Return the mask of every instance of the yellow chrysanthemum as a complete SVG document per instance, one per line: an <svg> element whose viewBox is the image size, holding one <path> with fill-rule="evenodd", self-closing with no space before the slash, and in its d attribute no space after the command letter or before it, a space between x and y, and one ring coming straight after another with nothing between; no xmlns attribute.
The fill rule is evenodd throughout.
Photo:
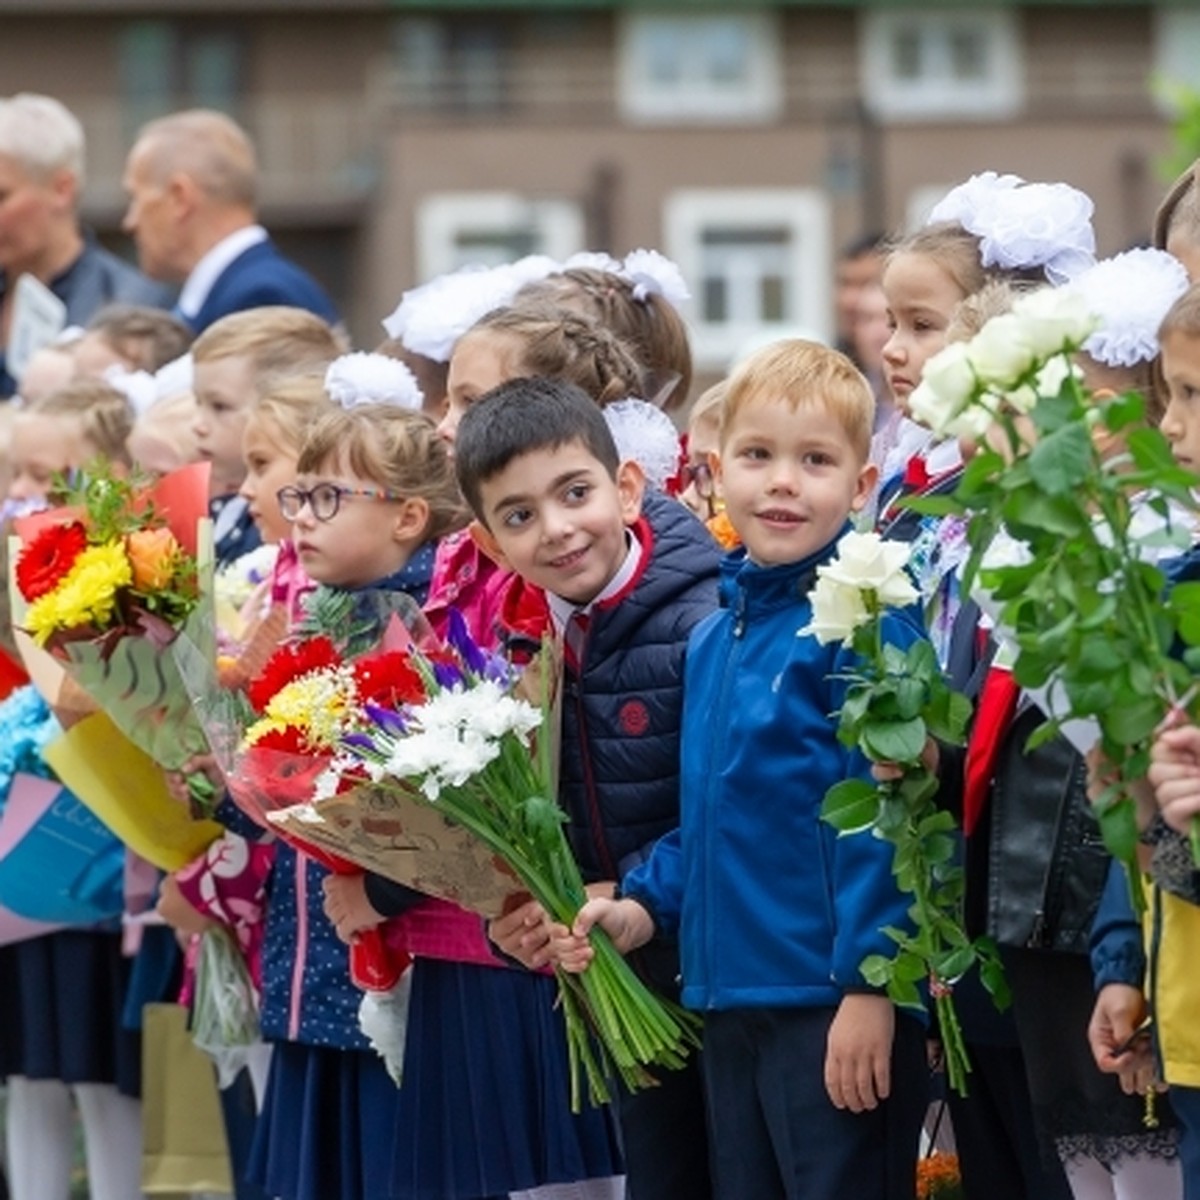
<svg viewBox="0 0 1200 1200"><path fill-rule="evenodd" d="M55 632L90 626L102 628L112 617L118 592L132 583L132 571L122 543L118 542L89 547L81 553L67 576L54 591L36 601L28 610L25 626L39 645L44 645Z"/></svg>
<svg viewBox="0 0 1200 1200"><path fill-rule="evenodd" d="M271 699L262 718L247 730L244 741L247 746L252 746L270 731L281 732L290 726L303 731L308 742L315 748L335 749L342 735L348 731L349 721L356 711L356 690L352 673L347 667L329 671L315 672L290 682Z"/></svg>

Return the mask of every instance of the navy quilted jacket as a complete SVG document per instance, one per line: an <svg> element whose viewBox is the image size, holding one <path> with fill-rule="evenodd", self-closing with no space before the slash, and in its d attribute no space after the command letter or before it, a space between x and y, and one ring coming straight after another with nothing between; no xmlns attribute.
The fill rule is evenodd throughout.
<svg viewBox="0 0 1200 1200"><path fill-rule="evenodd" d="M720 552L705 527L678 502L656 493L646 497L637 533L648 550L641 570L622 593L594 607L579 670L566 669L563 689L560 800L569 815L568 834L586 880L619 879L648 854L654 841L678 825L683 666L687 642L693 626L716 609Z"/></svg>

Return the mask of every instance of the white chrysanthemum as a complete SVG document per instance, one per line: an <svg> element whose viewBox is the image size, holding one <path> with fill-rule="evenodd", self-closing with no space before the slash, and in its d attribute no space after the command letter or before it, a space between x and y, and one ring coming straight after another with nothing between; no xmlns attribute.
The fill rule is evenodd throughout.
<svg viewBox="0 0 1200 1200"><path fill-rule="evenodd" d="M660 294L677 309L690 298L690 292L679 266L656 250L638 249L627 255L623 261L619 273L633 285L633 295L636 300L645 300L649 295Z"/></svg>
<svg viewBox="0 0 1200 1200"><path fill-rule="evenodd" d="M1113 367L1130 367L1153 360L1159 352L1158 329L1171 306L1189 287L1186 269L1173 255L1157 249L1139 248L1102 260L1073 281L1072 290L1078 292L1089 311L1098 315L1100 326L1084 344L1084 350L1097 361Z"/></svg>
<svg viewBox="0 0 1200 1200"><path fill-rule="evenodd" d="M656 406L638 398L629 398L606 406L603 411L622 461L634 461L641 467L651 487L662 491L679 470L680 446L678 431L669 417Z"/></svg>
<svg viewBox="0 0 1200 1200"><path fill-rule="evenodd" d="M118 364L114 364L104 370L102 378L107 385L122 393L126 397L136 417L141 416L155 403L158 397L154 376L143 370L130 370Z"/></svg>
<svg viewBox="0 0 1200 1200"><path fill-rule="evenodd" d="M419 411L423 404L424 397L415 376L405 364L396 359L377 353L355 352L336 358L328 367L323 385L331 400L344 410L367 404L384 404Z"/></svg>

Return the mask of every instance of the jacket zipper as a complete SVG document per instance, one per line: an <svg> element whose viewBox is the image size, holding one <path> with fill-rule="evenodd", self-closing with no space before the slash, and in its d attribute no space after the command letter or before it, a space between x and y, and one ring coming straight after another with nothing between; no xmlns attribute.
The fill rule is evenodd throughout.
<svg viewBox="0 0 1200 1200"><path fill-rule="evenodd" d="M714 868L716 832L714 828L718 805L709 803L714 773L711 767L714 761L722 761L728 738L728 727L726 723L719 747L711 743L706 765L705 812L704 816L705 844L703 850L705 869L705 888L703 920L706 938L705 953L705 974L708 980L708 995L705 1000L706 1007L711 1007L714 991L717 985L715 973L716 955ZM729 700L735 669L735 657L740 659L743 635L745 631L745 594L739 589L715 712L729 713ZM719 748L721 758L715 756Z"/></svg>

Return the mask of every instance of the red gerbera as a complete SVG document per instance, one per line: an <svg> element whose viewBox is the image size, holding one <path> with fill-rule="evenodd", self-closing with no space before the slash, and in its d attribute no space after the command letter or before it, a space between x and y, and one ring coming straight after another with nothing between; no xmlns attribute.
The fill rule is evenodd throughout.
<svg viewBox="0 0 1200 1200"><path fill-rule="evenodd" d="M87 535L84 526L77 521L47 526L29 543L22 548L15 570L18 587L24 599L30 603L53 591L70 571L78 557L87 548Z"/></svg>
<svg viewBox="0 0 1200 1200"><path fill-rule="evenodd" d="M391 651L363 656L352 665L359 698L363 701L394 709L404 704L421 704L426 698L425 688L422 680L406 652Z"/></svg>
<svg viewBox="0 0 1200 1200"><path fill-rule="evenodd" d="M257 711L263 712L272 698L288 684L310 673L338 665L341 660L336 648L328 637L322 636L282 646L273 654L255 680L251 682L247 690L250 701Z"/></svg>

